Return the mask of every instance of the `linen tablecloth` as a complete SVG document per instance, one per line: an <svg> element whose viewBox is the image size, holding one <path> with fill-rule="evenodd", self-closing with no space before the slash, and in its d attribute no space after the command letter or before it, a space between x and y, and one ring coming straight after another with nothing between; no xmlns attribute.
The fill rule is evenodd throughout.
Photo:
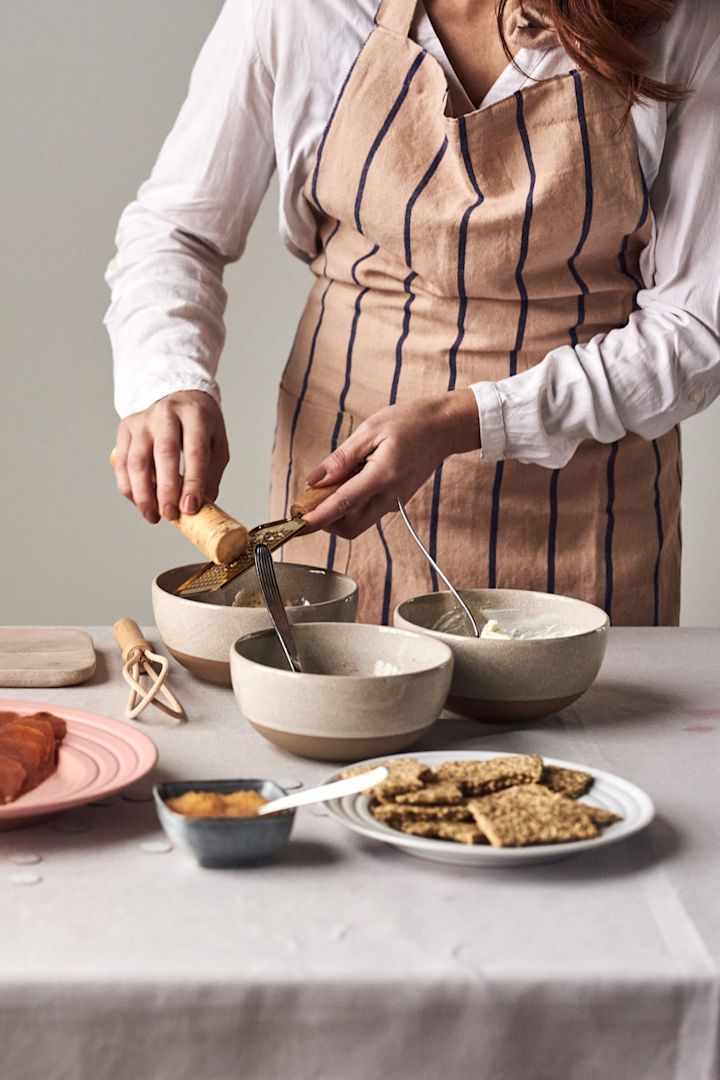
<svg viewBox="0 0 720 1080"><path fill-rule="evenodd" d="M556 863L511 871L471 870L426 862L347 831L322 809L298 811L292 841L269 866L235 870L202 870L182 851L148 852L147 841L164 839L152 804L114 796L107 805L78 808L44 824L0 833L0 1079L7 1080L271 1080L407 1080L714 1080L720 1015L720 815L717 796L720 725L720 630L612 629L603 669L592 689L571 708L536 725L492 731L471 721L442 719L416 748L536 752L610 770L644 787L656 803L657 818L646 832L620 844ZM143 725L161 750L157 773L137 786L142 794L156 778L267 777L310 785L324 779L333 766L292 757L261 739L240 715L231 691L201 683L173 664L172 682L191 719L173 728L159 713ZM109 628L89 628L99 655L93 681L75 688L0 692L0 696L73 706L122 719L127 694ZM20 853L42 858L26 868L14 861Z"/></svg>

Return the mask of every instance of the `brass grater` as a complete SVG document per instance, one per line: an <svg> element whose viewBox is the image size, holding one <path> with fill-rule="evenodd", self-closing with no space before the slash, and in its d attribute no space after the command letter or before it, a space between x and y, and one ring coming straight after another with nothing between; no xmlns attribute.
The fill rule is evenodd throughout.
<svg viewBox="0 0 720 1080"><path fill-rule="evenodd" d="M228 563L209 562L174 590L176 594L187 598L204 593L217 591L254 565L255 546L263 544L273 551L304 530L306 526L303 515L314 509L330 495L337 490L337 486L309 489L298 501L292 504L290 517L257 526L249 531L246 548L237 559Z"/></svg>

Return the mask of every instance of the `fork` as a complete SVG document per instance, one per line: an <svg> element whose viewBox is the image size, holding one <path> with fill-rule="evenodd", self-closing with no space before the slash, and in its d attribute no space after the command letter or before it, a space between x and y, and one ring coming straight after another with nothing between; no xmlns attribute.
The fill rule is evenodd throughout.
<svg viewBox="0 0 720 1080"><path fill-rule="evenodd" d="M265 544L258 544L254 551L255 566L258 579L265 602L276 632L291 669L295 672L302 672L296 644L283 602L274 568L271 552Z"/></svg>

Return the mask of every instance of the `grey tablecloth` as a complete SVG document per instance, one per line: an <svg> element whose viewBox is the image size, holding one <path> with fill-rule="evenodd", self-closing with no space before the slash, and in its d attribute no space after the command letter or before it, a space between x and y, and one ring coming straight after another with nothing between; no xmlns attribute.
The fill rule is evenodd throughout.
<svg viewBox="0 0 720 1080"><path fill-rule="evenodd" d="M152 804L113 798L110 805L76 809L47 824L0 834L0 1077L4 1080L278 1080L293 1076L308 1080L407 1080L708 1080L716 1076L720 986L720 903L718 777L720 722L720 630L612 630L608 654L597 684L574 707L533 727L491 733L469 721L441 720L419 748L535 751L611 770L643 786L656 802L658 817L646 833L614 847L555 864L513 871L472 871L427 863L351 833L327 816L300 810L291 843L272 866L236 871L203 871L179 851L152 854L139 845L162 837ZM192 718L183 728L144 725L160 747L159 777L263 776L314 783L330 768L281 753L253 732L238 713L232 693L195 681L175 666L172 679ZM71 705L122 718L126 694L108 629L90 628L100 658L93 682L64 690L4 691L1 696ZM20 853L41 855L43 862L23 866L12 860ZM16 884L18 871L42 878L31 887ZM75 833L57 831L60 820L90 827Z"/></svg>

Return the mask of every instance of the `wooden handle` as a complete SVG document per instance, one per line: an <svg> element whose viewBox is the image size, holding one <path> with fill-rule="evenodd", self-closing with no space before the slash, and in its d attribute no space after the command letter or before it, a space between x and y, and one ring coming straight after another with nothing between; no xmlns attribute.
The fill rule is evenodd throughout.
<svg viewBox="0 0 720 1080"><path fill-rule="evenodd" d="M297 501L292 504L290 515L293 518L300 517L316 508L331 495L337 491L340 485L327 485L329 486L314 488L309 488Z"/></svg>
<svg viewBox="0 0 720 1080"><path fill-rule="evenodd" d="M113 625L113 634L122 654L125 663L133 649L139 648L144 651L151 650L151 645L144 637L140 628L136 622L129 618L121 618Z"/></svg>
<svg viewBox="0 0 720 1080"><path fill-rule="evenodd" d="M217 564L229 563L235 560L246 550L248 543L248 529L231 517L213 503L206 502L196 514L181 514L171 523L205 555L207 559ZM110 465L114 467L117 450L113 449L110 455Z"/></svg>

